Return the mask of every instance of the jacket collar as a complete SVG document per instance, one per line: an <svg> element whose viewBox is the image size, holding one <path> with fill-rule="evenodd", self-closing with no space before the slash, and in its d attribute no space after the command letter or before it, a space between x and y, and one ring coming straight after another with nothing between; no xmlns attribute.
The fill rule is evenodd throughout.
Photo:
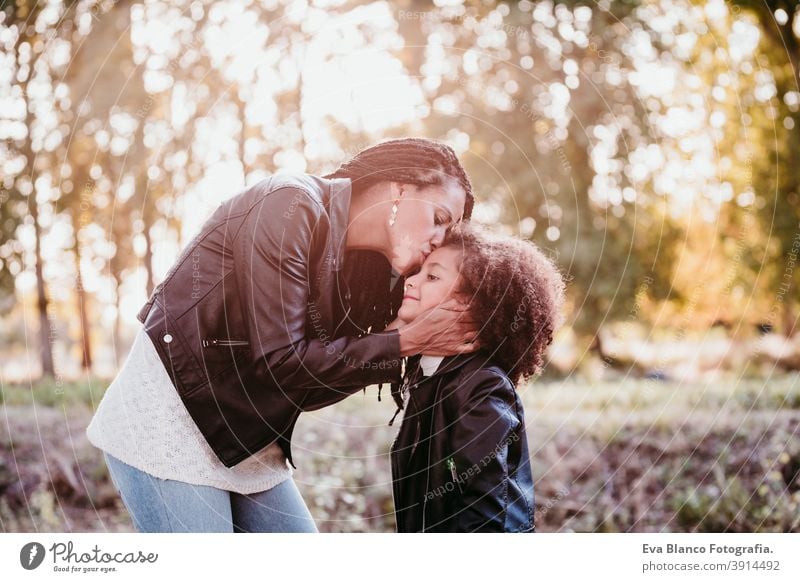
<svg viewBox="0 0 800 582"><path fill-rule="evenodd" d="M476 364L482 364L490 359L490 354L481 350L475 352L455 355L446 357L442 362L439 367L433 375L434 376L447 374L463 367L468 363L472 362Z"/></svg>
<svg viewBox="0 0 800 582"><path fill-rule="evenodd" d="M346 237L351 201L351 180L347 178L335 178L329 180L327 192L328 197L327 204L330 220L330 229L334 255L333 260L332 271L339 271L343 268L346 243Z"/></svg>
<svg viewBox="0 0 800 582"><path fill-rule="evenodd" d="M426 378L432 378L445 375L454 371L462 367L471 362L478 365L483 365L492 363L492 354L484 350L479 350L474 352L449 356L445 357L440 364L435 372ZM420 356L413 356L413 365L418 366Z"/></svg>

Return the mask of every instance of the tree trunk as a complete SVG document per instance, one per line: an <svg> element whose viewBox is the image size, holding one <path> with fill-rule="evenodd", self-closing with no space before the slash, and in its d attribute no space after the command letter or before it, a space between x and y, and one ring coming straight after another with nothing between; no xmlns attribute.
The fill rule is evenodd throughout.
<svg viewBox="0 0 800 582"><path fill-rule="evenodd" d="M154 283L153 258L152 241L150 234L150 225L145 218L143 233L146 245L145 250L144 260L146 271L146 291L148 299L152 294L155 286Z"/></svg>
<svg viewBox="0 0 800 582"><path fill-rule="evenodd" d="M305 57L307 53L307 43L304 49L304 56L303 61L298 63L298 78L297 101L297 105L298 125L300 137L300 154L304 157L306 156L307 142L305 131L305 120L303 114L303 104L305 80L304 72L305 62Z"/></svg>
<svg viewBox="0 0 800 582"><path fill-rule="evenodd" d="M246 104L234 90L233 99L237 108L238 115L241 125L241 129L239 134L238 147L239 151L238 153L243 172L243 184L246 185L247 180L246 180L249 169L245 160L245 148L247 131L246 108Z"/></svg>
<svg viewBox="0 0 800 582"><path fill-rule="evenodd" d="M120 332L121 326L120 303L120 295L121 281L117 274L113 274L113 279L115 284L114 295L115 314L113 327L112 338L114 349L114 363L115 369L119 369L119 363L117 355L121 350L121 336Z"/></svg>
<svg viewBox="0 0 800 582"><path fill-rule="evenodd" d="M146 281L145 281L147 297L151 297L154 287L153 259L152 242L150 232L152 221L153 207L155 204L154 195L156 194L148 189L148 182L146 176L146 170L144 167L135 181L137 196L141 199L140 212L143 226L142 231L145 242L144 259L144 263L146 271ZM143 142L140 147L144 147Z"/></svg>
<svg viewBox="0 0 800 582"><path fill-rule="evenodd" d="M26 100L26 125L28 129L28 134L22 150L27 162L27 166L30 170L31 191L28 200L28 208L33 221L35 242L35 263L34 267L37 286L37 307L39 318L39 333L42 375L54 377L55 373L52 346L50 341L51 327L47 312L48 302L43 272L43 263L41 251L41 229L39 221L37 194L35 185L36 181L35 159L30 134L33 123L33 115L28 98L28 80L23 85L23 90Z"/></svg>
<svg viewBox="0 0 800 582"><path fill-rule="evenodd" d="M784 298L782 316L782 325L783 335L787 338L791 338L796 331L797 321L794 312L794 291L796 287L794 283L794 277L791 278L788 290Z"/></svg>
<svg viewBox="0 0 800 582"><path fill-rule="evenodd" d="M81 349L82 353L81 364L82 369L86 371L91 371L92 365L92 361L91 340L90 336L91 330L89 323L88 312L88 296L85 291L81 271L81 261L80 248L77 242L77 235L74 253L76 261L76 285L77 289L78 308L80 315L81 337Z"/></svg>
<svg viewBox="0 0 800 582"><path fill-rule="evenodd" d="M33 219L35 236L35 273L37 284L37 304L39 319L39 331L41 356L42 376L55 377L52 345L50 341L51 327L48 315L48 301L46 293L46 287L43 275L43 263L41 253L41 230L38 218L38 204L36 200L36 194L35 190L30 194L31 198L29 206L31 210L31 215Z"/></svg>

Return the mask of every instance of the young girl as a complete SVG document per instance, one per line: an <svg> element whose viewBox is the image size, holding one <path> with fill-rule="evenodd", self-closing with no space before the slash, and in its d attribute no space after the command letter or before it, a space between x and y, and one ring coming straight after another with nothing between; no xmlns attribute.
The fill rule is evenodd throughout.
<svg viewBox="0 0 800 582"><path fill-rule="evenodd" d="M407 279L404 298L395 325L416 325L415 317L434 305L462 303L479 325L479 351L444 358L424 354L409 358L403 386L394 385L392 392L399 410L405 408L402 425L391 451L395 511L398 532L534 532L534 495L522 404L514 385L541 372L545 352L560 321L565 286L557 268L530 242L508 237L496 237L470 226L459 225L441 247L428 256L419 273Z"/></svg>

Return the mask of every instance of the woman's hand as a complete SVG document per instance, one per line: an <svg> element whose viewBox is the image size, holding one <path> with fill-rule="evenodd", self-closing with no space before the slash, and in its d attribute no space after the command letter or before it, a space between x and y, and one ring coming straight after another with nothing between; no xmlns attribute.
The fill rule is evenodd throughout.
<svg viewBox="0 0 800 582"><path fill-rule="evenodd" d="M454 298L440 305L423 312L411 322L406 324L397 320L388 325L386 329L398 329L400 336L400 350L402 356L424 353L428 355L447 356L476 351L480 346L477 340L477 327L464 303Z"/></svg>

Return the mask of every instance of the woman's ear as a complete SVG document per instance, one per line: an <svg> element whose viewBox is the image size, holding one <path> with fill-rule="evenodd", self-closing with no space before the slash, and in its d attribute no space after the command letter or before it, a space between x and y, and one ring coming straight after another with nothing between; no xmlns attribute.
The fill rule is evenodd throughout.
<svg viewBox="0 0 800 582"><path fill-rule="evenodd" d="M389 182L389 193L391 200L395 203L399 201L407 189L409 185L404 183L391 181L393 182Z"/></svg>

